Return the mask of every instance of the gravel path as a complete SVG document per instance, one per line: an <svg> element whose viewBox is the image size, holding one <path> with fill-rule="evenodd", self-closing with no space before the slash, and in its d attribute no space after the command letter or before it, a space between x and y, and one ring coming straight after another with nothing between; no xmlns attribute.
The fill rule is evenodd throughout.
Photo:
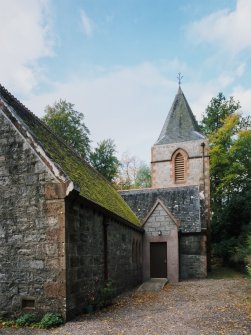
<svg viewBox="0 0 251 335"><path fill-rule="evenodd" d="M0 329L0 334L9 335L92 335L157 335L162 334L171 335L211 335L216 334L225 335L238 335L251 334L251 320L250 316L251 308L251 282L246 279L222 279L218 280L210 279L181 282L174 285L166 285L162 291L153 293L132 291L117 298L115 304L106 310L90 315L84 315L73 321L61 327L48 331L43 330L21 329Z"/></svg>

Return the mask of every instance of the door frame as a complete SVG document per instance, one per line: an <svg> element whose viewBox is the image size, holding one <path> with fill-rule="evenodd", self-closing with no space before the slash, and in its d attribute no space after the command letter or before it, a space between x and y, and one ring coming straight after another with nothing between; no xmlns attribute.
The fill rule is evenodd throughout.
<svg viewBox="0 0 251 335"><path fill-rule="evenodd" d="M167 244L166 240L161 242L150 242L149 246L150 250L150 277L153 278L166 278L168 277L167 258L168 257L167 252ZM155 263L160 266L157 266L154 270L153 268L153 264L151 263ZM153 276L152 273L155 272L160 275ZM159 251L156 247L154 251L154 245L155 247L159 246ZM161 259L158 259L159 256L161 256ZM154 257L155 259L151 258Z"/></svg>

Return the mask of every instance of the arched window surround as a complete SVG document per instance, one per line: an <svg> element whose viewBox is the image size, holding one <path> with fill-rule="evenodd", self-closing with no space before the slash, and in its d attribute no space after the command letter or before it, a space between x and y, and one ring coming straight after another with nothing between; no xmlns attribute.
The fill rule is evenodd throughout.
<svg viewBox="0 0 251 335"><path fill-rule="evenodd" d="M175 184L184 184L187 182L188 172L188 155L186 151L180 148L176 150L175 151L172 156L172 178Z"/></svg>

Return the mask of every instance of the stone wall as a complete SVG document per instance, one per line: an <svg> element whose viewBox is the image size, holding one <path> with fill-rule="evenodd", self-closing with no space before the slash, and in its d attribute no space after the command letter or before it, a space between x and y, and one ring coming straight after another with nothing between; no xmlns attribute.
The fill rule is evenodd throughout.
<svg viewBox="0 0 251 335"><path fill-rule="evenodd" d="M60 187L54 187L56 181L52 175L31 148L27 142L3 114L0 109L0 316L12 316L29 311L45 311L50 310L59 311L64 315L65 295L64 226L64 202L57 193Z"/></svg>
<svg viewBox="0 0 251 335"><path fill-rule="evenodd" d="M159 203L157 206L151 214L144 225L145 233L146 235L153 236L158 236L160 230L162 235L168 235L172 229L177 229L177 227L173 221L167 213Z"/></svg>
<svg viewBox="0 0 251 335"><path fill-rule="evenodd" d="M142 282L142 251L140 257L133 257L133 246L136 241L142 245L142 232L128 226L117 219L102 211L96 208L90 203L78 195L73 193L66 200L66 243L67 265L67 318L69 319L82 312L87 304L92 304L97 294L99 288L103 285L106 280L111 280L116 294L132 287Z"/></svg>
<svg viewBox="0 0 251 335"><path fill-rule="evenodd" d="M200 229L194 230L194 231L198 232L202 231L205 235L201 240L207 239L207 253L200 254L199 251L194 254L180 254L180 268L181 278L200 277L206 277L206 271L205 269L207 260L209 269L210 257L210 186L208 141L204 139L205 140L184 141L186 142L158 145L154 145L152 149L152 178L153 188L166 187L180 187L192 185L197 185L199 189L200 207L197 213L200 214ZM174 172L174 167L173 154L179 149L185 150L188 155L187 162L185 165L185 181L183 184L175 183ZM188 222L188 226L193 227L195 223L192 221ZM194 239L198 239L197 234ZM192 228L189 232L193 232ZM185 230L181 229L183 233ZM188 232L189 228L185 231Z"/></svg>
<svg viewBox="0 0 251 335"><path fill-rule="evenodd" d="M144 256L143 275L144 281L150 279L150 243L162 242L166 242L167 248L167 260L166 264L167 272L167 276L170 282L173 283L178 282L179 278L179 268L178 245L178 227L170 216L160 203L159 203L149 216L146 221L144 225L145 232L144 239Z"/></svg>
<svg viewBox="0 0 251 335"><path fill-rule="evenodd" d="M165 206L165 207L169 209L174 217L179 220L180 226L180 230L183 232L200 232L201 230L200 197L199 186L194 186L180 187L171 188L145 189L122 191L120 193L123 198L140 219L143 221L155 204L157 200L161 200Z"/></svg>
<svg viewBox="0 0 251 335"><path fill-rule="evenodd" d="M188 158L186 176L186 180L185 185L198 185L203 183L205 177L209 177L207 164L208 158L207 141L203 140L197 140L193 141L188 141L180 143L176 143L161 145L154 145L152 148L152 182L153 188L167 187L173 187L177 185L174 180L173 165L172 156L177 149L183 149L188 154ZM206 143L204 151L204 168L207 167L207 170L203 172L203 162L202 153L203 149L200 143Z"/></svg>
<svg viewBox="0 0 251 335"><path fill-rule="evenodd" d="M202 234L198 234L194 235L180 235L179 241L180 245L180 279L197 278L205 278L207 275L207 239L206 235Z"/></svg>

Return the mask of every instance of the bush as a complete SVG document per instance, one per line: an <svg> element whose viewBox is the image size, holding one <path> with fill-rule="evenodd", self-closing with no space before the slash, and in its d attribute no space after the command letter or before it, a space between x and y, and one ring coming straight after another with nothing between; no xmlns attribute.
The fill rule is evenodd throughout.
<svg viewBox="0 0 251 335"><path fill-rule="evenodd" d="M21 327L28 326L37 322L37 318L34 314L28 313L29 314L25 314L19 317L16 321L16 325L20 326Z"/></svg>
<svg viewBox="0 0 251 335"><path fill-rule="evenodd" d="M46 313L43 317L41 321L40 322L40 327L43 328L49 328L56 327L64 323L64 321L60 314L56 313Z"/></svg>
<svg viewBox="0 0 251 335"><path fill-rule="evenodd" d="M13 320L1 320L0 318L0 328L3 327L12 327L16 325L15 321Z"/></svg>

